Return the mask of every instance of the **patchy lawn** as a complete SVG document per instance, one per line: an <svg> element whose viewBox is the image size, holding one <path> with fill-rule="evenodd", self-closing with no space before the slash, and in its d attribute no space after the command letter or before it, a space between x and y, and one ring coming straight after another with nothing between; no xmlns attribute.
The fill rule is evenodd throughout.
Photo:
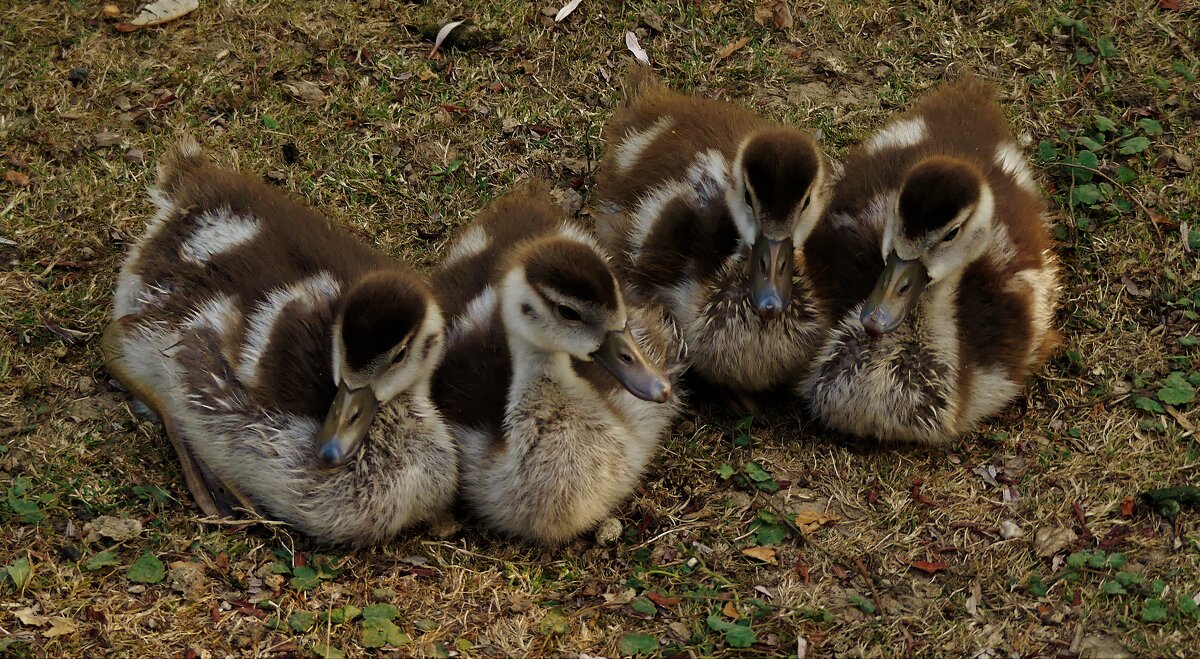
<svg viewBox="0 0 1200 659"><path fill-rule="evenodd" d="M1138 501L1142 490L1199 482L1200 288L1197 153L1200 144L1199 19L1194 0L1127 3L924 2L902 9L881 0L794 3L793 28L781 30L749 0L585 1L561 24L539 3L506 0L405 5L387 0L203 0L195 13L167 26L120 34L97 1L5 2L0 17L0 485L0 655L65 656L414 655L680 654L942 655L1184 655L1200 645L1200 524L1196 507L1185 503L1172 520ZM672 86L739 102L820 133L835 158L938 81L971 71L995 82L1031 159L1039 164L1066 277L1059 321L1066 344L1006 414L946 451L890 450L830 437L789 409L749 422L705 404L683 420L635 497L620 509L624 535L611 547L584 539L563 550L542 551L469 530L443 540L419 532L369 551L323 553L279 526L235 527L199 522L160 426L136 419L104 370L98 347L120 258L147 218L154 163L180 134L194 134L215 157L284 186L389 253L425 266L434 263L453 229L489 200L526 175L548 176L571 210L586 202L631 28ZM462 16L476 21L474 50L448 50L431 61L428 28ZM116 1L126 19L138 9L131 0Z"/></svg>

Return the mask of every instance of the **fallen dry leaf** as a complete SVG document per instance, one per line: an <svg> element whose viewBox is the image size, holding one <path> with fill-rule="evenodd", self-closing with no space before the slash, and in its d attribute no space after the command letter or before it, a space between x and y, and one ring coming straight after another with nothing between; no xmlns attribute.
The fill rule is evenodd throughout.
<svg viewBox="0 0 1200 659"><path fill-rule="evenodd" d="M317 84L307 81L295 81L283 85L292 96L307 103L316 104L325 100L326 95Z"/></svg>
<svg viewBox="0 0 1200 659"><path fill-rule="evenodd" d="M772 564L776 563L776 549L769 547L750 547L742 550L742 554L761 561Z"/></svg>
<svg viewBox="0 0 1200 659"><path fill-rule="evenodd" d="M110 18L114 18L120 15L121 11L119 7L111 4L108 4L103 6L102 12L104 16Z"/></svg>
<svg viewBox="0 0 1200 659"><path fill-rule="evenodd" d="M796 517L794 522L801 532L807 535L816 532L823 526L835 524L840 521L841 517L809 510L802 510L796 514Z"/></svg>
<svg viewBox="0 0 1200 659"><path fill-rule="evenodd" d="M569 16L581 4L582 0L572 0L565 5L555 14L554 19L555 22L560 22Z"/></svg>
<svg viewBox="0 0 1200 659"><path fill-rule="evenodd" d="M628 30L625 34L625 42L627 47L635 57L637 59L644 64L649 65L650 61L648 54L642 47L636 33Z"/></svg>
<svg viewBox="0 0 1200 659"><path fill-rule="evenodd" d="M657 605L666 608L674 607L679 604L680 599L676 597L665 596L655 591L648 591L643 594L649 599Z"/></svg>
<svg viewBox="0 0 1200 659"><path fill-rule="evenodd" d="M634 589L630 588L616 593L603 593L602 596L608 605L620 605L627 604L636 598L637 594Z"/></svg>
<svg viewBox="0 0 1200 659"><path fill-rule="evenodd" d="M768 0L759 4L755 10L755 21L762 25L772 27L777 30L784 30L791 29L794 24L791 8L786 0Z"/></svg>
<svg viewBox="0 0 1200 659"><path fill-rule="evenodd" d="M1123 499L1121 506L1121 515L1124 517L1130 517L1133 513L1135 504L1133 496L1128 496Z"/></svg>
<svg viewBox="0 0 1200 659"><path fill-rule="evenodd" d="M970 594L965 603L965 607L969 615L975 617L978 610L978 606L981 601L981 586L979 580L973 580L970 585Z"/></svg>
<svg viewBox="0 0 1200 659"><path fill-rule="evenodd" d="M29 626L42 626L48 622L48 618L37 614L33 609L29 607L16 611L15 615L22 624Z"/></svg>
<svg viewBox="0 0 1200 659"><path fill-rule="evenodd" d="M141 28L154 26L175 20L197 9L199 5L199 0L159 0L145 6L136 18L130 21L116 24L115 29L122 32L130 32Z"/></svg>
<svg viewBox="0 0 1200 659"><path fill-rule="evenodd" d="M137 537L142 531L142 525L139 520L131 518L123 518L112 516L101 516L86 524L84 530L87 534L84 542L94 543L103 537L109 538L116 542L122 542Z"/></svg>
<svg viewBox="0 0 1200 659"><path fill-rule="evenodd" d="M715 59L715 62L719 62L726 59L749 43L751 37L744 37L727 45L717 52Z"/></svg>
<svg viewBox="0 0 1200 659"><path fill-rule="evenodd" d="M66 635L74 633L79 629L79 625L72 619L63 617L55 617L50 619L51 624L51 628L44 632L44 636L49 638Z"/></svg>
<svg viewBox="0 0 1200 659"><path fill-rule="evenodd" d="M1158 4L1161 9L1168 10L1176 11L1181 8L1181 4L1179 0L1159 0Z"/></svg>
<svg viewBox="0 0 1200 659"><path fill-rule="evenodd" d="M911 566L928 574L935 574L947 568L948 564L944 562L914 561L910 561Z"/></svg>
<svg viewBox="0 0 1200 659"><path fill-rule="evenodd" d="M18 187L26 187L30 185L30 177L24 173L13 170L7 170L4 175L4 180Z"/></svg>
<svg viewBox="0 0 1200 659"><path fill-rule="evenodd" d="M742 617L740 613L732 601L727 601L722 610L724 615L729 618L736 621Z"/></svg>
<svg viewBox="0 0 1200 659"><path fill-rule="evenodd" d="M917 478L913 480L911 488L911 495L919 503L932 507L938 507L938 503L926 495L923 494L920 489L923 484L923 479Z"/></svg>
<svg viewBox="0 0 1200 659"><path fill-rule="evenodd" d="M112 132L107 131L98 133L94 137L94 143L97 148L104 148L118 145L122 143L123 139L119 134Z"/></svg>
<svg viewBox="0 0 1200 659"><path fill-rule="evenodd" d="M453 30L464 23L466 21L460 20L448 23L441 28L437 34L431 52L429 53L429 57L436 55L440 47Z"/></svg>
<svg viewBox="0 0 1200 659"><path fill-rule="evenodd" d="M1034 539L1034 548L1039 557L1046 558L1052 557L1075 542L1077 538L1076 534L1072 529L1065 527L1043 527L1036 531Z"/></svg>

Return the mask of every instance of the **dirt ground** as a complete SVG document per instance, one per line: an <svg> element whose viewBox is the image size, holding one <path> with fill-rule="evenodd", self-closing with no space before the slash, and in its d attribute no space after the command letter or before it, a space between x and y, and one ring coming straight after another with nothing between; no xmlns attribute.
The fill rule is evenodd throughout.
<svg viewBox="0 0 1200 659"><path fill-rule="evenodd" d="M407 4L382 0L208 0L182 21L126 34L113 27L139 9L131 0L116 0L121 18L106 17L102 1L5 2L0 5L0 561L0 656L619 656L625 654L783 656L1187 656L1200 648L1200 511L1185 503L1173 518L1139 500L1141 491L1200 482L1195 388L1200 382L1200 295L1197 152L1200 145L1200 13L1194 0L1115 2L794 2L787 13L758 0L585 1L559 24L552 5L514 1ZM705 403L685 416L636 495L617 512L624 529L615 545L584 538L562 550L534 549L469 529L441 540L420 530L381 547L352 552L321 550L279 525L233 526L199 520L160 426L136 418L105 372L98 348L122 254L147 220L154 163L183 133L195 136L215 158L277 183L392 255L426 266L435 263L451 233L489 200L528 175L548 176L568 210L584 211L601 149L600 129L616 101L627 31L634 30L659 73L675 88L732 100L818 133L835 159L939 81L972 71L993 82L1043 184L1065 273L1059 328L1065 344L1007 412L946 450L877 446L830 436L789 408L749 421ZM432 32L460 17L466 43L430 58Z"/></svg>

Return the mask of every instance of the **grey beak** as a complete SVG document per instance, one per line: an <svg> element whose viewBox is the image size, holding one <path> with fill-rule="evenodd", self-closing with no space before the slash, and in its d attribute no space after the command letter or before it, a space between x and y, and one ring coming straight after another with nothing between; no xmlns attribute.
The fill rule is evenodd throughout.
<svg viewBox="0 0 1200 659"><path fill-rule="evenodd" d="M366 436L379 405L370 387L366 386L353 390L343 381L339 386L337 393L317 438L317 447L318 455L323 465L330 468L340 466L350 461L360 448Z"/></svg>
<svg viewBox="0 0 1200 659"><path fill-rule="evenodd" d="M866 300L860 314L860 319L867 332L874 336L879 336L894 331L902 324L917 301L928 282L928 276L925 266L918 260L906 260L899 258L894 252L888 257L885 267L878 280L874 289Z"/></svg>
<svg viewBox="0 0 1200 659"><path fill-rule="evenodd" d="M671 385L667 378L647 361L628 328L621 330L609 331L598 350L592 354L593 358L611 372L618 381L632 394L640 399L660 403L667 401L671 395Z"/></svg>
<svg viewBox="0 0 1200 659"><path fill-rule="evenodd" d="M790 236L781 240L769 239L760 233L753 246L751 257L751 301L757 313L764 319L770 319L780 316L786 310L791 299L794 264L793 243Z"/></svg>

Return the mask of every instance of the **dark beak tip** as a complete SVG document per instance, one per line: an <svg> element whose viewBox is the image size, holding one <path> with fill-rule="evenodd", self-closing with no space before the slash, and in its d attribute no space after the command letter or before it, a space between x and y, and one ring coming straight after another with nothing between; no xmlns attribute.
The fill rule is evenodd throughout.
<svg viewBox="0 0 1200 659"><path fill-rule="evenodd" d="M671 399L672 393L672 386L668 383L663 383L656 388L655 394L652 399L655 403L664 403Z"/></svg>
<svg viewBox="0 0 1200 659"><path fill-rule="evenodd" d="M782 299L777 294L771 294L760 298L755 303L755 311L762 317L766 319L771 319L777 317L782 314L786 307Z"/></svg>
<svg viewBox="0 0 1200 659"><path fill-rule="evenodd" d="M319 450L319 457L323 465L330 468L338 466L341 464L343 456L337 446L335 441L329 441Z"/></svg>

